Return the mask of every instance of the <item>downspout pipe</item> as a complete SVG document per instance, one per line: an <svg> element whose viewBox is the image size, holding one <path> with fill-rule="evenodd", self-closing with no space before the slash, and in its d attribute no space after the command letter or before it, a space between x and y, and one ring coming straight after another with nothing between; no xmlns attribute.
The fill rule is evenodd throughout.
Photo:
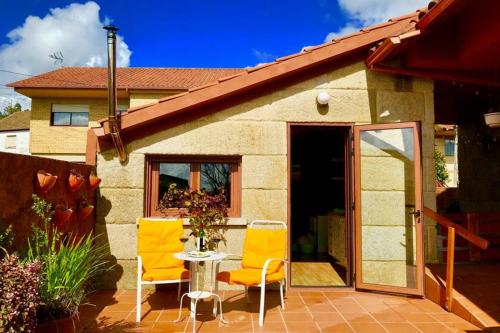
<svg viewBox="0 0 500 333"><path fill-rule="evenodd" d="M119 30L116 26L108 25L103 28L107 31L107 44L108 66L108 119L110 135L117 152L120 162L123 163L127 161L127 153L120 135L120 127L116 112L117 99L116 80L116 32Z"/></svg>

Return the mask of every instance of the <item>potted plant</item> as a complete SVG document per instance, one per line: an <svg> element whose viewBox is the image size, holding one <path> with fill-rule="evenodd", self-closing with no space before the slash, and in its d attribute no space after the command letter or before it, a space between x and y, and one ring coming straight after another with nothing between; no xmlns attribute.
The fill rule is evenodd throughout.
<svg viewBox="0 0 500 333"><path fill-rule="evenodd" d="M77 217L78 221L82 221L89 217L92 212L93 212L95 206L88 204L87 200L83 199L82 199L79 204L78 213Z"/></svg>
<svg viewBox="0 0 500 333"><path fill-rule="evenodd" d="M100 185L101 181L102 180L98 177L92 174L89 177L89 190L91 190L91 191L95 189Z"/></svg>
<svg viewBox="0 0 500 333"><path fill-rule="evenodd" d="M489 113L484 114L484 117L486 125L490 127L495 128L500 127L500 112L494 112L494 109L493 109L488 112Z"/></svg>
<svg viewBox="0 0 500 333"><path fill-rule="evenodd" d="M191 235L197 237L197 244L198 250L202 251L206 249L213 248L214 244L213 239L222 240L222 235L219 228L214 227L227 225L227 210L226 197L222 188L218 194L210 195L202 190L191 190L179 189L175 183L169 186L168 190L164 195L159 204L157 209L164 214L172 213L171 209L177 209L178 216L183 217L188 217L191 229Z"/></svg>
<svg viewBox="0 0 500 333"><path fill-rule="evenodd" d="M73 213L73 211L71 208L67 208L65 204L58 204L55 209L54 214L54 225L59 228L62 228L71 217Z"/></svg>
<svg viewBox="0 0 500 333"><path fill-rule="evenodd" d="M107 254L104 244L99 246L95 242L96 238L91 234L82 237L70 234L65 237L58 229L53 220L55 213L51 205L34 194L32 209L41 221L41 226L33 225L32 234L29 238L29 249L25 259L29 262L40 261L42 266L42 278L40 286L40 303L37 307L37 333L60 332L70 333L79 331L78 307L85 301L91 279L104 271L109 270L106 258Z"/></svg>
<svg viewBox="0 0 500 333"><path fill-rule="evenodd" d="M68 179L69 186L71 191L74 192L80 189L83 184L85 181L85 179L81 173L74 169L71 169L70 172Z"/></svg>
<svg viewBox="0 0 500 333"><path fill-rule="evenodd" d="M44 170L39 170L37 173L37 178L38 186L40 190L42 193L46 193L52 189L56 182L58 177L49 173Z"/></svg>

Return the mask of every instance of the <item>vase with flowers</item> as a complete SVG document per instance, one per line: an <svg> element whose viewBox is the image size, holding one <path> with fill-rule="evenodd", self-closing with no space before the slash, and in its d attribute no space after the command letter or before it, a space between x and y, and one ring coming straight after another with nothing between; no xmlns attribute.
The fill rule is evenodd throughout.
<svg viewBox="0 0 500 333"><path fill-rule="evenodd" d="M222 188L217 194L209 194L205 191L201 190L189 190L180 188L174 183L169 186L169 190L165 193L158 206L158 211L166 215L171 215L172 209L177 209L179 217L188 218L189 220L192 236L196 237L197 251L205 251L214 248L218 240L223 240L222 229L227 223L227 203L225 194Z"/></svg>

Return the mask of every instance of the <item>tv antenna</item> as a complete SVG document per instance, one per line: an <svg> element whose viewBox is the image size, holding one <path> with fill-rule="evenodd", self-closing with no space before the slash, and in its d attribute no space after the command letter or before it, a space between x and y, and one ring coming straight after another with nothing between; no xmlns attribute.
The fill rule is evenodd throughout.
<svg viewBox="0 0 500 333"><path fill-rule="evenodd" d="M62 68L63 60L64 62L64 57L61 51L57 51L59 52L55 52L49 55L50 58L54 59L54 66L56 66L60 65Z"/></svg>

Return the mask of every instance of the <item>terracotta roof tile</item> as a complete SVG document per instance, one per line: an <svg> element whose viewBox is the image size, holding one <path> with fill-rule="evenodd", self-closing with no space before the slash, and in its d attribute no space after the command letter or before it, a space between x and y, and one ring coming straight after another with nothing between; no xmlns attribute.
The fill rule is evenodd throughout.
<svg viewBox="0 0 500 333"><path fill-rule="evenodd" d="M122 117L122 129L126 130L172 114L176 114L180 111L191 109L200 103L213 98L218 100L222 96L231 95L246 89L247 85L253 87L281 76L292 68L296 71L302 68L306 68L317 62L335 58L347 52L363 48L369 48L388 37L396 36L414 29L413 21L417 19L418 11L411 14L395 18L386 24L378 25L317 46L308 47L308 52L302 52L283 57L261 67L247 69L240 73L216 80L215 84L192 89L188 93L171 96L150 105L135 108ZM99 122L105 126L108 121L104 119ZM108 133L106 127L104 132L101 136Z"/></svg>
<svg viewBox="0 0 500 333"><path fill-rule="evenodd" d="M222 77L230 76L242 71L244 69L232 68L138 68L131 67L127 68L117 68L117 89L177 89L182 90L204 85L217 80ZM107 68L97 67L65 67L60 69L45 73L26 79L9 84L8 86L18 88L57 88L104 89L107 85Z"/></svg>
<svg viewBox="0 0 500 333"><path fill-rule="evenodd" d="M0 120L0 131L24 130L31 128L30 127L30 123L31 111L23 111L14 113L7 117Z"/></svg>

